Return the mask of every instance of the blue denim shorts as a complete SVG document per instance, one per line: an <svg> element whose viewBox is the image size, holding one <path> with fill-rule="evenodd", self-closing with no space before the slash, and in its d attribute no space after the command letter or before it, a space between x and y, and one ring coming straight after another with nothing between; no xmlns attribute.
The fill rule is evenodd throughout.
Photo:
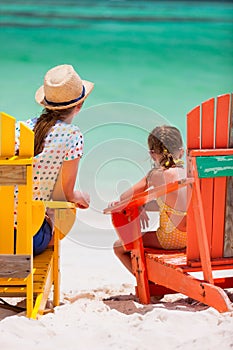
<svg viewBox="0 0 233 350"><path fill-rule="evenodd" d="M41 227L38 232L37 232L33 238L33 255L38 255L42 253L47 247L52 237L52 231L51 227L45 218L44 221Z"/></svg>

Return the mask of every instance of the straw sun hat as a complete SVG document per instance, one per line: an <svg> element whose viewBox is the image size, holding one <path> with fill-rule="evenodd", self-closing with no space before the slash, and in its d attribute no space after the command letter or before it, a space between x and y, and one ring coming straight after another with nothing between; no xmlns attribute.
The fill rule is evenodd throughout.
<svg viewBox="0 0 233 350"><path fill-rule="evenodd" d="M39 88L35 94L35 98L36 102L48 109L64 109L72 107L77 105L84 101L93 89L94 85L92 82L86 81L81 79L80 77L71 65L64 64L55 67L49 70L46 74L44 78L44 85Z"/></svg>

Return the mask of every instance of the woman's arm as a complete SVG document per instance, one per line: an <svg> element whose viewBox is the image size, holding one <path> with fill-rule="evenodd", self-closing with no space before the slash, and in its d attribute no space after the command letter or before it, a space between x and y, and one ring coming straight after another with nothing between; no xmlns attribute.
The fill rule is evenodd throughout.
<svg viewBox="0 0 233 350"><path fill-rule="evenodd" d="M78 207L83 208L88 208L90 200L89 195L86 193L75 190L75 185L78 169L80 158L77 158L72 160L66 161L63 162L53 193L52 200L64 200L76 203Z"/></svg>

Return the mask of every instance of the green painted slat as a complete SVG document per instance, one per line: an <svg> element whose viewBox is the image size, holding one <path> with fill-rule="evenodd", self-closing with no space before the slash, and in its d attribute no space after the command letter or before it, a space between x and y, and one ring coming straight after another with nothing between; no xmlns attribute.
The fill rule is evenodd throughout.
<svg viewBox="0 0 233 350"><path fill-rule="evenodd" d="M198 157L196 158L199 177L202 178L222 177L225 176L233 176L233 156L231 155L229 156L204 156Z"/></svg>

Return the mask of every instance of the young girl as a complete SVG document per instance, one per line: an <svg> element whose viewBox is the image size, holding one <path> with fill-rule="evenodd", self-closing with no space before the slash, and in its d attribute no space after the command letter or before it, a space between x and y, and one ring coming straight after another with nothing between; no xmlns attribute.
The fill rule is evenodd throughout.
<svg viewBox="0 0 233 350"><path fill-rule="evenodd" d="M186 177L186 173L181 159L184 153L182 139L180 132L175 126L166 126L157 127L150 133L148 139L149 153L154 163L154 167L147 175L131 188L125 192L120 196L120 200L130 200L132 196L149 188L164 185ZM143 233L142 239L145 247L165 249L180 249L185 248L187 236L186 231L186 189L182 188L178 190L165 195L152 202L146 204L141 210L141 223L144 228L148 226L148 217L145 211L159 211L160 215L160 225L156 232L149 232ZM128 251L125 251L121 241L117 241L114 245L114 251L116 255L127 268L131 272L131 259Z"/></svg>
<svg viewBox="0 0 233 350"><path fill-rule="evenodd" d="M83 136L78 127L72 124L73 119L80 111L84 101L93 89L94 84L90 82L82 80L71 65L60 65L49 70L44 77L44 85L39 88L36 93L35 98L38 103L44 107L40 117L27 120L25 124L34 131L35 144L34 149L33 182L33 198L36 200L49 200L52 198L56 200L65 200L76 203L77 207L82 208L88 208L90 199L88 194L78 191L74 188L78 170L79 162L83 153ZM52 220L47 215L40 229L33 239L33 245L34 255L39 254L46 249L52 237ZM17 150L19 131L19 123L16 128L16 150ZM17 228L17 217L15 213L15 225ZM17 191L16 193L16 213L17 211Z"/></svg>

